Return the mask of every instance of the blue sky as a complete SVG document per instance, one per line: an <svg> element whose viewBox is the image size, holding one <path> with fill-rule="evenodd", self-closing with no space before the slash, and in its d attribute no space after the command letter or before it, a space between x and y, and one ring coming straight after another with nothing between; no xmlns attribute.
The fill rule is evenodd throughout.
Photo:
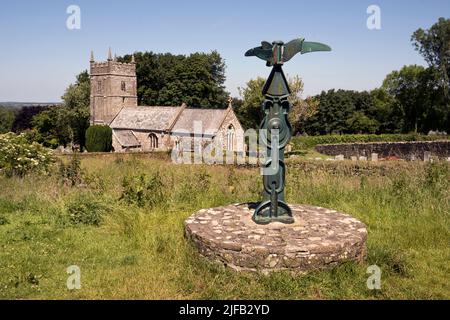
<svg viewBox="0 0 450 320"><path fill-rule="evenodd" d="M304 37L308 40L326 43L334 49L331 53L314 53L296 57L284 66L285 74L302 76L305 84L305 95L312 95L331 88L369 90L379 86L387 73L408 64L424 64L423 60L413 48L410 41L411 34L419 27L428 28L441 16L450 17L450 0L396 0L290 1L240 0L220 1L204 0L176 1L172 0L148 1L88 1L74 0L68 1L54 0L28 1L16 0L1 3L0 8L0 101L58 101L69 83L73 82L76 74L89 67L89 50L94 50L96 60L105 60L109 45L117 55L140 51L168 52L186 54L198 51L206 52L217 49L226 61L227 90L234 96L238 95L237 87L244 85L246 81L257 76L267 77L270 71L260 59L243 57L244 52L251 47L257 46L261 40L290 40L297 37ZM73 3L81 8L81 30L69 30L66 26L67 15L66 10ZM381 30L370 30L366 27L367 7L374 4L381 8Z"/></svg>

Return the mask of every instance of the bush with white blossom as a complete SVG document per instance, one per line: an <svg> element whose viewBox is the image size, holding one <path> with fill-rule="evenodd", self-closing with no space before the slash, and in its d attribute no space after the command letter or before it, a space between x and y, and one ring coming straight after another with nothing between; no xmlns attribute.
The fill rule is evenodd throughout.
<svg viewBox="0 0 450 320"><path fill-rule="evenodd" d="M17 175L18 176L23 176L29 173L47 173L51 165L54 161L54 157L51 150L36 142L29 142L27 138L26 134L5 133L0 135L0 171L9 176Z"/></svg>

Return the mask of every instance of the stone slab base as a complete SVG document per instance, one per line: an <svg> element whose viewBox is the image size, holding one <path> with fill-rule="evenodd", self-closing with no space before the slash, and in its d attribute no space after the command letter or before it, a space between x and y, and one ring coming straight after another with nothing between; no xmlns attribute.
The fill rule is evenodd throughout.
<svg viewBox="0 0 450 320"><path fill-rule="evenodd" d="M306 205L290 205L296 222L292 224L273 223L266 225L255 224L251 219L256 204L248 204L235 204L222 207L203 209L189 217L185 222L185 234L194 243L201 255L212 261L221 263L238 271L254 271L266 273L273 271L288 270L301 273L333 266L344 261L360 261L365 257L367 233L365 225L358 220L346 214L329 209Z"/></svg>

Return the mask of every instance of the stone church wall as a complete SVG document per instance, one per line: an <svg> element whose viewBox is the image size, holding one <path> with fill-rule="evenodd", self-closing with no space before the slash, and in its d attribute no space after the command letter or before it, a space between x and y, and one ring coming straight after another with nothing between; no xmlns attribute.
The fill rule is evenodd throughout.
<svg viewBox="0 0 450 320"><path fill-rule="evenodd" d="M227 148L227 135L229 126L232 125L234 128L234 133L235 135L233 143L233 150L237 152L244 152L244 131L241 125L234 112L228 112L228 113L217 135L221 137L223 144L223 149L226 150Z"/></svg>

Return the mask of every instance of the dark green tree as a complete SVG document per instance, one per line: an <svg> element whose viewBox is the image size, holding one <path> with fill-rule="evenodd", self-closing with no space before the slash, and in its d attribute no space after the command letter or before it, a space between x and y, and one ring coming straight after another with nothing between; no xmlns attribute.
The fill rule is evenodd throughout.
<svg viewBox="0 0 450 320"><path fill-rule="evenodd" d="M70 123L70 118L68 114L68 110L62 106L55 106L34 116L32 120L33 129L35 130L35 138L37 142L42 143L45 147L56 148L59 144L64 146L73 141L73 132Z"/></svg>
<svg viewBox="0 0 450 320"><path fill-rule="evenodd" d="M404 111L400 103L383 88L379 88L371 91L371 95L373 99L374 104L372 109L368 110L369 115L378 121L379 127L376 133L401 133L404 126L404 118L405 116Z"/></svg>
<svg viewBox="0 0 450 320"><path fill-rule="evenodd" d="M60 145L66 146L70 143L79 144L82 149L85 144L85 132L89 125L89 119L90 113L89 109L90 97L90 84L89 75L86 70L76 76L76 82L68 87L62 97L64 103L60 106L48 107L43 111L33 116L31 121L32 127L35 132L36 140L48 147L54 148Z"/></svg>
<svg viewBox="0 0 450 320"><path fill-rule="evenodd" d="M86 149L90 152L110 152L112 149L112 130L109 126L103 125L94 125L89 127L86 131Z"/></svg>
<svg viewBox="0 0 450 320"><path fill-rule="evenodd" d="M426 133L431 129L440 129L441 125L436 117L440 113L438 105L436 105L434 97L436 90L432 69L416 65L405 66L399 71L394 71L387 75L384 81L382 87L394 97L401 104L404 114L403 132L408 132L412 131L417 132ZM438 122L433 124L436 120Z"/></svg>
<svg viewBox="0 0 450 320"><path fill-rule="evenodd" d="M194 53L188 56L180 55L175 55L168 53L162 54L158 54L151 52L135 52L135 56L138 87L137 90L139 105L180 105L185 102L189 107L204 108L226 108L228 94L225 90L224 84L225 80L225 63L217 51L213 51L209 54L203 53ZM126 55L117 59L122 62L131 62L131 55Z"/></svg>
<svg viewBox="0 0 450 320"><path fill-rule="evenodd" d="M364 97L358 97L359 93L355 91L339 90L330 90L327 92L323 91L320 95L315 96L319 103L316 113L305 122L304 128L306 133L313 135L335 134L354 133L354 131L350 126L350 121L355 111L364 111L365 108L368 108L367 103L368 96L365 93Z"/></svg>
<svg viewBox="0 0 450 320"><path fill-rule="evenodd" d="M428 122L434 122L432 118L439 121L438 125L441 129L450 132L450 52L450 19L441 18L427 30L419 29L414 32L411 39L416 50L424 57L430 68L429 72L435 76L433 95L433 108L427 109L429 113L427 118ZM432 125L429 123L428 126Z"/></svg>
<svg viewBox="0 0 450 320"><path fill-rule="evenodd" d="M12 131L12 128L15 116L15 111L11 108L0 106L0 134L5 133Z"/></svg>
<svg viewBox="0 0 450 320"><path fill-rule="evenodd" d="M90 81L88 71L82 71L76 78L76 82L68 87L62 97L65 110L63 110L64 114L69 120L69 124L73 135L72 140L75 143L79 144L81 148L85 146L85 132L89 126L90 111L89 107L90 103Z"/></svg>

